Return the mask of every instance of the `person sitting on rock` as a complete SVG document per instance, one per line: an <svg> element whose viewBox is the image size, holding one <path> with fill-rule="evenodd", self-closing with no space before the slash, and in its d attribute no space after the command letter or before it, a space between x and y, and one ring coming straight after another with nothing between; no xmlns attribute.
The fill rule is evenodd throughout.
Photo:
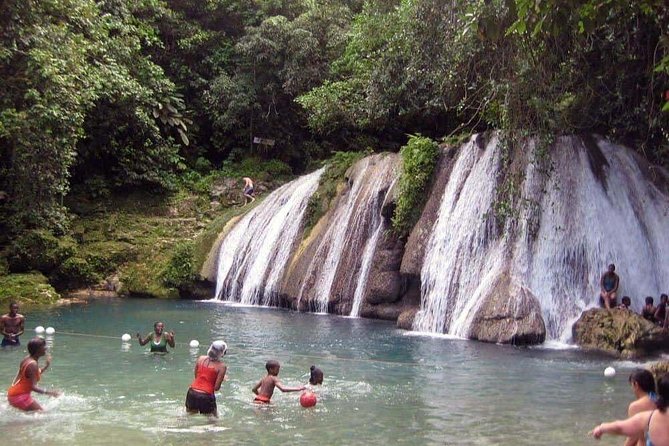
<svg viewBox="0 0 669 446"><path fill-rule="evenodd" d="M668 296L665 294L660 294L660 302L656 308L654 315L655 323L662 327L665 327L666 321L666 309L668 300Z"/></svg>
<svg viewBox="0 0 669 446"><path fill-rule="evenodd" d="M654 301L653 297L649 296L645 298L645 304L642 309L641 316L645 319L651 322L655 323L655 312L656 310L654 304L653 306Z"/></svg>
<svg viewBox="0 0 669 446"><path fill-rule="evenodd" d="M623 296L622 300L621 298L621 304L616 308L620 309L625 310L630 310L631 308L631 298L628 296Z"/></svg>
<svg viewBox="0 0 669 446"><path fill-rule="evenodd" d="M615 264L610 264L607 271L601 276L600 283L601 290L600 293L600 306L604 308L610 309L616 306L617 291L619 286L619 277L615 272Z"/></svg>

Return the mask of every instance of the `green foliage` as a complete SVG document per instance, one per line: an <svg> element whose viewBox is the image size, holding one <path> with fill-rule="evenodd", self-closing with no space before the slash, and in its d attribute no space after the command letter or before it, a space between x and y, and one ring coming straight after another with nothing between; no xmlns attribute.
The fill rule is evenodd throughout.
<svg viewBox="0 0 669 446"><path fill-rule="evenodd" d="M428 190L439 156L439 149L437 144L429 138L412 135L407 144L400 151L402 158L402 171L399 181L399 195L397 199L397 205L392 220L393 229L401 236L407 236L420 217L423 208L426 200Z"/></svg>
<svg viewBox="0 0 669 446"><path fill-rule="evenodd" d="M48 282L44 275L37 273L30 274L11 274L0 277L0 306L6 308L11 301L17 301L23 306L28 308L43 305L54 304L60 297L56 291Z"/></svg>
<svg viewBox="0 0 669 446"><path fill-rule="evenodd" d="M94 284L100 281L102 278L95 270L94 266L85 259L77 257L70 257L63 261L59 266L53 275L53 281L57 284L62 285L63 288L75 288Z"/></svg>
<svg viewBox="0 0 669 446"><path fill-rule="evenodd" d="M48 275L60 264L76 252L76 243L71 238L65 237L60 238L56 237L51 233L45 230L33 230L25 233L15 239L8 249L7 259L9 266L11 272L25 272L36 270Z"/></svg>
<svg viewBox="0 0 669 446"><path fill-rule="evenodd" d="M193 243L179 243L174 249L174 251L166 267L161 274L161 279L165 286L178 289L194 281L197 277L194 267L194 247Z"/></svg>
<svg viewBox="0 0 669 446"><path fill-rule="evenodd" d="M325 170L320 179L318 188L310 198L305 213L305 226L304 237L306 238L318 221L329 209L333 200L337 194L341 185L345 182L347 170L354 164L370 152L335 152L333 156L328 160L324 162Z"/></svg>

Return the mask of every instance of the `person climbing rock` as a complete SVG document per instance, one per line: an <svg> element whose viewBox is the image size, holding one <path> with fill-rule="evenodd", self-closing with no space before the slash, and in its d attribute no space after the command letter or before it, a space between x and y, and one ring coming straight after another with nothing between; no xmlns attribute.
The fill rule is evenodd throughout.
<svg viewBox="0 0 669 446"><path fill-rule="evenodd" d="M245 201L243 206L244 206L255 201L254 182L248 177L244 177L243 179L245 183L244 186L243 193Z"/></svg>

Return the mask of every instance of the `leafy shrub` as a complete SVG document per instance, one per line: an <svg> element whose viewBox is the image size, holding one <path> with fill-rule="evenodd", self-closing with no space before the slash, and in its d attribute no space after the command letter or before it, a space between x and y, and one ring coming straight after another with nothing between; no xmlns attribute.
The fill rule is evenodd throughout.
<svg viewBox="0 0 669 446"><path fill-rule="evenodd" d="M48 274L58 267L63 261L74 254L76 250L76 242L72 239L68 237L57 238L51 232L44 230L33 230L25 233L17 238L10 246L7 258L11 272L24 272L35 270Z"/></svg>
<svg viewBox="0 0 669 446"><path fill-rule="evenodd" d="M176 246L173 254L166 267L161 275L161 279L164 285L171 288L179 288L195 280L196 276L194 269L194 245L191 243L182 243Z"/></svg>
<svg viewBox="0 0 669 446"><path fill-rule="evenodd" d="M55 272L53 279L56 284L63 288L72 288L89 285L96 283L101 279L101 276L96 272L94 268L87 260L77 257L70 257L61 264Z"/></svg>
<svg viewBox="0 0 669 446"><path fill-rule="evenodd" d="M426 200L426 192L435 169L439 154L439 150L437 144L429 138L413 135L400 152L403 162L402 173L399 182L399 194L395 211L392 220L393 228L400 236L406 236L418 220Z"/></svg>

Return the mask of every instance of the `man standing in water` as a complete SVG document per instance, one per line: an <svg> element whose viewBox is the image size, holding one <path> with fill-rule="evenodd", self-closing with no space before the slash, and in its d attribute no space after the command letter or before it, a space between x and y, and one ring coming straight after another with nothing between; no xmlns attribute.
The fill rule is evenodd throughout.
<svg viewBox="0 0 669 446"><path fill-rule="evenodd" d="M255 201L254 186L253 181L248 177L244 177L243 179L245 183L244 186L243 193L245 201L244 206Z"/></svg>
<svg viewBox="0 0 669 446"><path fill-rule="evenodd" d="M15 301L9 304L9 313L5 314L0 317L0 330L3 336L3 339L0 345L3 347L12 346L20 346L19 338L24 332L24 326L25 320L24 316L18 313L19 306Z"/></svg>
<svg viewBox="0 0 669 446"><path fill-rule="evenodd" d="M601 290L600 293L600 306L609 309L614 308L616 305L617 292L619 285L619 277L615 272L615 264L610 264L607 271L601 276L600 283Z"/></svg>

